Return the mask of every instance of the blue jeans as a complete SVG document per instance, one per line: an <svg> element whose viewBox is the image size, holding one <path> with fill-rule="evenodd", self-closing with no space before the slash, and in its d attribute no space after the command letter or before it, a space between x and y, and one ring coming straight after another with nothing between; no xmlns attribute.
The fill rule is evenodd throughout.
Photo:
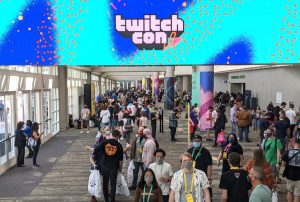
<svg viewBox="0 0 300 202"><path fill-rule="evenodd" d="M39 151L39 147L41 146L38 145L34 147L32 147L33 151L33 157L32 155L33 165L34 165L38 164L36 163L37 157Z"/></svg>
<svg viewBox="0 0 300 202"><path fill-rule="evenodd" d="M249 132L249 126L244 126L246 127L239 127L239 135L240 141L243 141L243 136L244 136L246 141L249 141L249 136L248 138Z"/></svg>
<svg viewBox="0 0 300 202"><path fill-rule="evenodd" d="M231 126L232 128L231 133L236 134L237 123L235 122L231 122Z"/></svg>

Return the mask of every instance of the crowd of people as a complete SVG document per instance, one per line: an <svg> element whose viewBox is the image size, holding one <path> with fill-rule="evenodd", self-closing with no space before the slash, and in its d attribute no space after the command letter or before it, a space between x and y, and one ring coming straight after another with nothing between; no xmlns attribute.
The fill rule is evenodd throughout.
<svg viewBox="0 0 300 202"><path fill-rule="evenodd" d="M222 172L219 187L222 193L221 200L231 202L261 201L266 202L271 201L275 194L279 183L283 183L279 174L282 167L284 171L282 175L286 178L287 188L287 202L295 202L300 201L300 125L299 113L294 111L294 107L291 103L288 110L284 109L288 105L284 102L279 106L274 106L271 102L265 110L261 110L259 106L252 110L248 110L239 96L229 98L230 109L228 121L226 115L227 103L221 103L215 106L210 106L205 115L205 121L200 121L199 108L196 103L191 107L189 116L182 117L182 106L190 102L189 93L178 96L185 99L183 105L180 101L169 116L170 141L177 142L176 135L179 120L190 117L189 124L191 135L191 144L187 151L183 151L180 157L181 169L174 173L171 164L165 161L165 157L169 153L159 146L160 141L156 134L157 121L162 119L162 109L157 107L156 98L152 96L150 92L133 88L129 90L125 89L113 90L97 98L98 102L96 108L95 120L98 128L95 145L85 147L90 154L91 168L100 171L103 181L102 190L105 202L114 202L117 188L117 175L123 172L123 162L127 160L133 165L132 177L128 182L128 188L135 191L135 201L170 202L211 201L213 194L212 186L213 159L209 148L204 147L204 139L199 131L201 124L205 124L205 141L214 141L212 147L221 147L216 162L217 167L222 164ZM31 139L36 140L36 144L31 144L30 148L33 153L33 167L37 168L36 158L39 148L41 134L38 133L38 125L34 123L27 127L32 131L22 130L24 122L19 122L16 133L16 145L18 149L18 161L17 165L21 167L24 163L24 152L27 140ZM257 140L248 133L252 126L254 132L259 134L258 146L253 154L253 158L245 163L243 143ZM81 112L82 124L81 135L85 135L83 127L92 115L86 104ZM227 100L227 95L222 93L221 97ZM211 138L210 132L214 133L215 139ZM91 201L97 201L96 197L92 196ZM226 130L231 123L230 132ZM137 178L141 170L141 178Z"/></svg>

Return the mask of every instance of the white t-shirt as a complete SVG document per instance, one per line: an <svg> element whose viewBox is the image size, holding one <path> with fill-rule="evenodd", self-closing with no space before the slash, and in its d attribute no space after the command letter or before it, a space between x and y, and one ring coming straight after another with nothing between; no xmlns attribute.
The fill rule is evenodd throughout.
<svg viewBox="0 0 300 202"><path fill-rule="evenodd" d="M169 163L163 162L163 164L159 165L158 165L155 163L150 164L149 167L151 169L154 171L156 178L157 181L160 188L161 188L163 196L164 195L169 195L170 189L170 182L162 182L158 179L160 179L160 177L168 178L174 175L173 174L173 173L171 165Z"/></svg>
<svg viewBox="0 0 300 202"><path fill-rule="evenodd" d="M90 114L90 110L87 108L83 108L81 112L81 115L82 119L86 120L87 119L88 119Z"/></svg>
<svg viewBox="0 0 300 202"><path fill-rule="evenodd" d="M140 126L142 127L147 126L147 119L148 121L147 117L141 117L140 120Z"/></svg>
<svg viewBox="0 0 300 202"><path fill-rule="evenodd" d="M131 104L126 107L128 108L132 111L131 112L130 116L135 116L136 112L136 108L135 105Z"/></svg>
<svg viewBox="0 0 300 202"><path fill-rule="evenodd" d="M292 125L296 123L296 119L295 121L296 117L296 112L294 110L290 109L287 111L286 110L286 115L289 120L290 120L290 124Z"/></svg>
<svg viewBox="0 0 300 202"><path fill-rule="evenodd" d="M110 119L110 114L109 110L102 110L100 114L100 118L102 118L101 124L102 123L109 123L110 121L109 117Z"/></svg>

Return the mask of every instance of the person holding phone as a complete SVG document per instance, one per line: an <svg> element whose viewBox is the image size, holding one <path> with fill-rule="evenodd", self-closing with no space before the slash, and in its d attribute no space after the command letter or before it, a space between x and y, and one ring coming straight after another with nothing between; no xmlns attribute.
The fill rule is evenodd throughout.
<svg viewBox="0 0 300 202"><path fill-rule="evenodd" d="M32 125L32 129L33 133L32 134L32 139L33 137L35 141L35 145L32 146L33 154L32 161L33 159L33 166L31 166L35 169L39 167L40 167L40 165L36 163L37 157L41 143L41 137L43 133L44 132L40 133L39 132L39 124L36 122L35 121Z"/></svg>

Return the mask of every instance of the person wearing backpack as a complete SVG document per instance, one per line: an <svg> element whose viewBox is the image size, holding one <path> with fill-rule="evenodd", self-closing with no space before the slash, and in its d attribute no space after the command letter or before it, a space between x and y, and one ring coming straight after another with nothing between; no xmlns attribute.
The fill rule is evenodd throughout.
<svg viewBox="0 0 300 202"><path fill-rule="evenodd" d="M270 127L264 132L265 139L262 144L262 148L264 152L266 160L270 165L272 169L272 174L276 180L277 178L278 182L280 179L278 175L278 171L280 167L280 160L281 154L280 152L283 147L280 140L275 137L275 133L276 129L274 127Z"/></svg>
<svg viewBox="0 0 300 202"><path fill-rule="evenodd" d="M33 154L33 151L31 147L28 142L28 140L32 135L32 122L31 120L27 120L26 123L26 125L24 131L24 135L25 135L27 139L26 148L27 148L29 153L28 152L28 156L25 157L28 158L32 158Z"/></svg>
<svg viewBox="0 0 300 202"><path fill-rule="evenodd" d="M296 137L294 149L292 149L286 152L282 157L282 166L286 168L285 169L283 173L283 177L286 177L287 185L287 189L288 193L287 194L287 201L290 202L299 202L300 200L300 177L299 172L300 174L300 137L299 133Z"/></svg>
<svg viewBox="0 0 300 202"><path fill-rule="evenodd" d="M128 113L124 113L123 118L123 136L127 143L130 144L131 137L130 136L133 131L133 126L134 126L133 122L129 116L129 114Z"/></svg>

